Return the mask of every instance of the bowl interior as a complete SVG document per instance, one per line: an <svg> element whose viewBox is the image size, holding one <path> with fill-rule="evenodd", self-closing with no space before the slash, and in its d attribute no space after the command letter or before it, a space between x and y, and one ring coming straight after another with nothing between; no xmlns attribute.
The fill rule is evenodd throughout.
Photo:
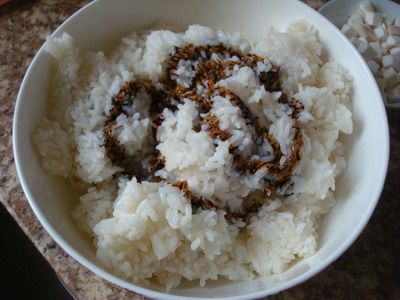
<svg viewBox="0 0 400 300"><path fill-rule="evenodd" d="M300 262L284 273L276 276L243 282L231 282L217 281L204 288L186 286L173 290L170 296L209 297L257 297L275 293L305 280L325 267L343 253L359 234L369 218L380 195L386 172L388 156L388 132L386 116L379 91L369 69L355 50L342 34L323 17L299 1L289 0L253 0L249 1L233 0L188 0L184 1L176 0L165 1L161 0L124 0L112 1L100 0L92 3L66 21L53 35L60 35L63 31L71 34L83 50L106 50L116 44L121 37L137 29L147 27L158 22L166 22L184 28L191 24L200 24L232 32L239 31L247 38L255 38L265 27L274 26L281 30L294 20L305 19L318 29L320 38L332 59L347 67L354 80L354 104L353 108L354 132L352 136L344 138L348 168L338 180L336 194L338 204L326 218L321 226L320 249L314 256ZM94 247L75 227L70 215L71 209L77 202L77 193L70 189L67 182L48 175L42 168L31 138L38 121L45 116L51 73L52 58L41 49L34 60L25 77L18 98L14 122L14 148L18 173L27 198L39 219L55 240L70 254L87 267L106 279L124 287L155 298L167 298L156 286L142 287L131 284L112 275L96 263Z"/></svg>

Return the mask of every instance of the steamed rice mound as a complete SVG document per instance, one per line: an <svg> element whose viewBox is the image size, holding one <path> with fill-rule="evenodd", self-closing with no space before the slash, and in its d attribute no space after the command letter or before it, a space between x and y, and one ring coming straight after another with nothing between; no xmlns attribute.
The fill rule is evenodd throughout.
<svg viewBox="0 0 400 300"><path fill-rule="evenodd" d="M74 186L85 189L73 214L77 225L92 238L99 261L115 274L132 282L143 283L154 280L168 289L178 286L183 279L198 280L202 287L207 281L224 277L233 280L241 280L283 272L298 259L309 257L318 249L318 227L322 218L335 204L335 179L346 167L340 135L352 133L351 94L351 79L345 69L336 63L322 60L323 45L318 40L317 31L304 21L291 24L284 32L267 29L260 39L250 43L239 36L196 25L191 26L183 33L160 30L132 34L122 39L121 44L109 54L85 52L75 47L73 38L67 34L47 40L46 50L57 62L48 117L39 124L33 138L39 153L43 158L43 166L49 173L66 178ZM254 144L257 129L249 123L241 109L223 95L214 95L208 112L218 120L218 131L211 133L211 123L197 125L199 117L205 119L205 114L195 101L182 97L172 108L162 107L162 119L154 130L154 117L151 112L151 95L142 89L133 95L129 106L121 108L124 112L112 117L116 97L128 82L145 80L160 90L168 68L167 60L175 51L188 45L199 46L224 45L242 54L251 53L266 59L252 69L247 66L234 67L231 74L217 83L218 87L232 91L276 140L281 153L280 165L284 166L293 151L293 140L301 133L301 158L288 179L277 188L267 169L239 172L235 164L235 151L248 160L273 161L272 144ZM256 75L279 65L280 91L268 91ZM191 62L179 62L174 79L179 85L188 87L193 79ZM149 168L155 150L161 160L152 178L139 176L138 170ZM118 141L119 155L129 159L133 174L110 153L112 142ZM282 103L283 92L290 99L297 99L302 107L294 118L286 103ZM258 203L257 209L246 215L243 207L250 198ZM189 194L198 199L209 199L209 205L194 206ZM203 87L198 86L196 92L201 95ZM114 140L107 140L108 129ZM217 57L217 61L233 59ZM274 187L266 192L265 185Z"/></svg>

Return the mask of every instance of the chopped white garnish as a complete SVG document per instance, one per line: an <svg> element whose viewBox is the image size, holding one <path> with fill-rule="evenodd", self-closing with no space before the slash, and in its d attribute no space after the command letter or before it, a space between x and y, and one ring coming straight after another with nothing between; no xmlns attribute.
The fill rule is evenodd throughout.
<svg viewBox="0 0 400 300"><path fill-rule="evenodd" d="M349 24L344 24L342 28L342 31L346 36L350 38L356 36L357 33L353 27Z"/></svg>
<svg viewBox="0 0 400 300"><path fill-rule="evenodd" d="M359 17L364 18L365 12L365 11L359 8L359 9L356 10L351 17Z"/></svg>
<svg viewBox="0 0 400 300"><path fill-rule="evenodd" d="M382 14L381 14L377 12L366 12L365 15L365 22L369 25L374 26L378 26L382 24Z"/></svg>
<svg viewBox="0 0 400 300"><path fill-rule="evenodd" d="M354 14L349 18L348 23L351 25L358 24L362 24L363 22L362 16L355 14Z"/></svg>
<svg viewBox="0 0 400 300"><path fill-rule="evenodd" d="M382 50L380 43L377 42L373 42L368 45L374 50L374 58L380 60L381 60L383 51Z"/></svg>
<svg viewBox="0 0 400 300"><path fill-rule="evenodd" d="M374 61L375 60L370 60L368 63L368 65L373 74L376 74L379 69L379 64Z"/></svg>
<svg viewBox="0 0 400 300"><path fill-rule="evenodd" d="M387 54L390 49L392 46L393 45L391 45L386 41L387 42L383 42L381 45L383 54Z"/></svg>
<svg viewBox="0 0 400 300"><path fill-rule="evenodd" d="M390 54L394 57L395 61L400 61L400 47L396 47L391 49L390 50Z"/></svg>
<svg viewBox="0 0 400 300"><path fill-rule="evenodd" d="M364 30L365 31L367 36L368 42L372 42L376 40L376 38L372 28L369 26L365 24L362 25Z"/></svg>
<svg viewBox="0 0 400 300"><path fill-rule="evenodd" d="M379 26L381 27L378 27L374 29L374 33L377 39L380 40L384 39L386 36L386 31L384 27L383 26Z"/></svg>
<svg viewBox="0 0 400 300"><path fill-rule="evenodd" d="M368 44L368 43L360 39L359 39L357 47L358 51L362 54L365 53L369 45Z"/></svg>
<svg viewBox="0 0 400 300"><path fill-rule="evenodd" d="M355 23L351 24L351 25L355 31L357 33L362 37L366 38L368 35L364 28L363 24L359 23Z"/></svg>
<svg viewBox="0 0 400 300"><path fill-rule="evenodd" d="M388 79L395 76L397 74L396 70L392 67L391 67L387 69L384 69L383 73L383 77L386 79Z"/></svg>
<svg viewBox="0 0 400 300"><path fill-rule="evenodd" d="M400 17L395 18L388 16L382 14L374 8L370 1L364 1L348 20L342 27L342 31L350 40L364 58L375 77L383 95L390 96L400 92ZM391 91L395 88L395 93Z"/></svg>
<svg viewBox="0 0 400 300"><path fill-rule="evenodd" d="M388 67L393 67L394 65L394 58L393 56L389 54L390 55L386 55L382 57L382 63L383 67L387 68Z"/></svg>
<svg viewBox="0 0 400 300"><path fill-rule="evenodd" d="M391 46L400 46L400 36L395 36L392 35L388 36L388 37L386 41L387 44Z"/></svg>
<svg viewBox="0 0 400 300"><path fill-rule="evenodd" d="M360 37L359 39L360 41L368 44L368 39L367 41L366 37Z"/></svg>
<svg viewBox="0 0 400 300"><path fill-rule="evenodd" d="M368 46L364 53L362 54L365 60L367 60L367 61L373 58L374 58L375 54L375 52L373 48L368 45Z"/></svg>

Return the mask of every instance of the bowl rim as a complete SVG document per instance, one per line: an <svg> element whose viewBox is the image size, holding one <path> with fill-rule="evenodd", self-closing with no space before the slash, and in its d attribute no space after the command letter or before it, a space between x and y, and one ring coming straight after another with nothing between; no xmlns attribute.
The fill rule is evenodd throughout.
<svg viewBox="0 0 400 300"><path fill-rule="evenodd" d="M22 109L22 94L33 72L33 67L38 60L39 55L44 51L46 40L36 53L25 74L21 84L17 97L13 119L12 135L13 151L17 174L24 193L34 213L44 228L54 240L65 252L82 265L100 277L111 283L128 290L151 298L172 300L173 299L210 299L202 297L194 297L170 294L139 286L122 279L87 259L71 246L52 226L36 204L26 179L21 164L21 157L18 137L20 130L18 118ZM311 266L309 270L296 277L274 287L260 291L248 293L244 295L218 297L213 299L231 299L235 300L244 299L256 299L274 294L293 287L302 283L319 273L326 268L341 256L353 243L357 239L368 222L378 202L384 186L389 160L389 130L387 117L383 101L381 101L379 107L380 112L383 117L382 124L384 128L385 144L380 146L384 148L385 157L382 160L383 166L377 176L378 179L376 188L371 196L368 209L362 216L357 225L338 248L317 264ZM364 66L367 71L367 76L371 77L375 85L375 89L379 90L374 78L366 64L358 52L338 28L322 15L306 4L300 1L294 1L305 9L314 12L319 22L328 23L336 33L337 37L341 39L350 46L360 62ZM64 26L68 23L73 22L82 12L90 7L108 0L95 0L82 7L65 20L49 37L53 37L58 35L63 32Z"/></svg>

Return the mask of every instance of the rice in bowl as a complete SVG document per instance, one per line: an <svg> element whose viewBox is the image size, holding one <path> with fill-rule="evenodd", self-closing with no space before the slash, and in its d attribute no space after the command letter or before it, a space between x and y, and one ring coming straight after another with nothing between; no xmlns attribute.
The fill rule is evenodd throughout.
<svg viewBox="0 0 400 300"><path fill-rule="evenodd" d="M284 32L269 28L261 39L250 43L236 34L231 34L196 25L191 26L183 33L160 30L136 33L122 39L121 43L111 54L84 52L74 46L73 38L66 34L47 41L46 49L57 61L48 117L38 127L33 139L43 160L43 166L49 173L67 178L72 185L84 191L73 214L78 226L92 238L100 261L112 272L132 282L141 283L154 280L167 289L178 286L182 280L199 280L200 286L222 277L232 280L241 280L280 273L298 260L312 255L318 248L318 227L322 218L335 204L335 179L346 167L340 135L352 133L351 104L351 78L343 67L334 62L323 60L323 45L318 41L317 31L304 21L291 24Z"/></svg>

